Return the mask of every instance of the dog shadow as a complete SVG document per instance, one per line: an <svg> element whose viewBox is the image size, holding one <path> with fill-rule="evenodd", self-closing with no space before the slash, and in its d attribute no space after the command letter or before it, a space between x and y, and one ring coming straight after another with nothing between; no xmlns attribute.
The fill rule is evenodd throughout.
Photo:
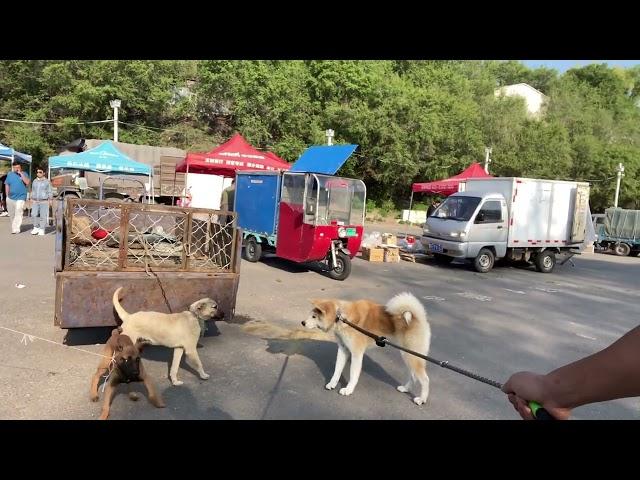
<svg viewBox="0 0 640 480"><path fill-rule="evenodd" d="M334 372L337 350L337 345L331 342L307 339L300 340L294 339L265 339L268 345L266 351L273 354L284 354L288 356L301 355L306 357L315 362L318 368L322 373L325 378L325 384L329 382ZM376 362L365 353L363 360L362 369L363 373L391 386L396 387L401 384ZM339 382L339 386L346 386L348 380L350 360L345 367Z"/></svg>

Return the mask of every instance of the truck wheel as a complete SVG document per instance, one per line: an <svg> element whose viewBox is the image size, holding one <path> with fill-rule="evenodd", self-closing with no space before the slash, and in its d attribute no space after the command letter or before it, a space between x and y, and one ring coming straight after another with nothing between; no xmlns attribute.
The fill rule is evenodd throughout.
<svg viewBox="0 0 640 480"><path fill-rule="evenodd" d="M445 265L451 263L454 259L455 258L447 255L435 253L434 256L436 263Z"/></svg>
<svg viewBox="0 0 640 480"><path fill-rule="evenodd" d="M631 250L630 246L628 244L624 243L620 243L614 246L614 253L619 256L628 256Z"/></svg>
<svg viewBox="0 0 640 480"><path fill-rule="evenodd" d="M555 253L550 251L545 251L536 255L534 263L537 271L543 273L550 273L554 269L556 261Z"/></svg>
<svg viewBox="0 0 640 480"><path fill-rule="evenodd" d="M244 253L244 257L247 261L256 263L260 260L262 253L262 248L261 244L257 241L255 237L249 237L245 243Z"/></svg>
<svg viewBox="0 0 640 480"><path fill-rule="evenodd" d="M329 276L333 279L342 281L346 279L350 275L351 267L351 261L350 257L343 252L336 252L336 266L329 271Z"/></svg>
<svg viewBox="0 0 640 480"><path fill-rule="evenodd" d="M481 273L486 273L490 271L493 267L495 262L495 256L491 250L487 248L482 248L479 252L477 256L474 260L474 266L477 271Z"/></svg>

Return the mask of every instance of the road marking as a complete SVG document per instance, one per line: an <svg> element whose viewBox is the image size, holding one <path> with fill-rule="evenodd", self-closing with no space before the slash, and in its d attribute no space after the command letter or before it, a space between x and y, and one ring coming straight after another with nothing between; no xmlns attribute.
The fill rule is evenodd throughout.
<svg viewBox="0 0 640 480"><path fill-rule="evenodd" d="M524 291L508 289L509 288L505 288L505 290L515 293L525 295L526 293Z"/></svg>
<svg viewBox="0 0 640 480"><path fill-rule="evenodd" d="M425 300L441 301L445 301L446 299L442 297L434 296L423 296L422 298Z"/></svg>
<svg viewBox="0 0 640 480"><path fill-rule="evenodd" d="M538 287L536 287L536 290L542 291L548 293L555 293L559 292L559 290L550 288Z"/></svg>
<svg viewBox="0 0 640 480"><path fill-rule="evenodd" d="M472 292L460 292L456 294L464 297L484 302L493 300L492 299L492 297L476 294Z"/></svg>
<svg viewBox="0 0 640 480"><path fill-rule="evenodd" d="M596 338L588 336L583 334L577 333L574 334L579 337L591 340L596 340Z"/></svg>

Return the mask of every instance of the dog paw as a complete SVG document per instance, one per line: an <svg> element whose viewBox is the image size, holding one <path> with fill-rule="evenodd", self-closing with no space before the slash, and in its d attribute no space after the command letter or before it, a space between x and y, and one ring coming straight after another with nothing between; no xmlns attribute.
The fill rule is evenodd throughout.
<svg viewBox="0 0 640 480"><path fill-rule="evenodd" d="M180 386L184 384L184 382L182 381L177 380L173 381L172 379L172 384L175 386Z"/></svg>
<svg viewBox="0 0 640 480"><path fill-rule="evenodd" d="M210 378L210 375L205 373L201 374L200 373L200 378L204 380L206 380Z"/></svg>
<svg viewBox="0 0 640 480"><path fill-rule="evenodd" d="M331 390L335 388L336 386L336 384L329 382L329 383L325 385L325 387L327 390Z"/></svg>
<svg viewBox="0 0 640 480"><path fill-rule="evenodd" d="M347 396L352 394L353 390L351 390L346 387L339 389L339 394L342 395Z"/></svg>
<svg viewBox="0 0 640 480"><path fill-rule="evenodd" d="M138 401L139 399L139 395L135 392L129 392L128 396L131 401Z"/></svg>
<svg viewBox="0 0 640 480"><path fill-rule="evenodd" d="M92 395L91 394L90 399L93 402L97 402L99 400L99 396L97 395Z"/></svg>
<svg viewBox="0 0 640 480"><path fill-rule="evenodd" d="M107 420L109 415L109 413L102 413L99 418L99 420Z"/></svg>
<svg viewBox="0 0 640 480"><path fill-rule="evenodd" d="M414 397L413 402L417 405L421 405L425 403L425 402L426 401L419 397Z"/></svg>
<svg viewBox="0 0 640 480"><path fill-rule="evenodd" d="M403 385L399 385L401 386L397 386L397 390L402 393L406 393L410 390Z"/></svg>

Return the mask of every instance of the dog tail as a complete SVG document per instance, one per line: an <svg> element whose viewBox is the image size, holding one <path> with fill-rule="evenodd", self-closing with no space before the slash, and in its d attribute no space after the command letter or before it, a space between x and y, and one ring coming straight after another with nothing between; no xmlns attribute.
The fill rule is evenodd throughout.
<svg viewBox="0 0 640 480"><path fill-rule="evenodd" d="M402 317L406 323L408 328L404 335L403 344L408 348L417 351L426 355L429 353L431 338L431 331L427 316L427 313L423 305L415 296L408 292L404 292L397 295L390 299L386 305L386 311L392 315L398 315Z"/></svg>
<svg viewBox="0 0 640 480"><path fill-rule="evenodd" d="M119 295L123 287L119 287L114 293L113 298L113 305L115 309L123 323L128 319L129 314L124 309L121 305L119 301Z"/></svg>

